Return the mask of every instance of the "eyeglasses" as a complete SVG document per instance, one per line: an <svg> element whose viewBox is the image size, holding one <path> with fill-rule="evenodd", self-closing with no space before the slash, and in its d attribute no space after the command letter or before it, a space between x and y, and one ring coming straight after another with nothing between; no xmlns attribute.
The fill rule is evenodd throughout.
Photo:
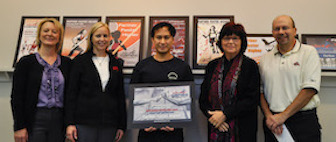
<svg viewBox="0 0 336 142"><path fill-rule="evenodd" d="M281 27L277 27L273 28L273 31L280 31L280 29L284 30L285 31L291 29L291 27L285 26Z"/></svg>
<svg viewBox="0 0 336 142"><path fill-rule="evenodd" d="M238 37L223 37L222 40L226 42L229 42L231 39L233 42L237 42L241 39Z"/></svg>

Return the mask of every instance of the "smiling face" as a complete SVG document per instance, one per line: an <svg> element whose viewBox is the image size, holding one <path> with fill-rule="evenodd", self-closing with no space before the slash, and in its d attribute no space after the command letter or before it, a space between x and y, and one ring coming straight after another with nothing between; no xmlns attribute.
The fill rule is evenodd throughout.
<svg viewBox="0 0 336 142"><path fill-rule="evenodd" d="M41 47L56 47L57 43L59 42L60 36L59 30L56 27L54 23L50 22L45 22L42 26L40 31L40 35L39 38L41 43Z"/></svg>
<svg viewBox="0 0 336 142"><path fill-rule="evenodd" d="M101 27L99 28L93 33L91 41L93 46L93 52L105 52L105 51L109 44L110 37L109 30L105 27Z"/></svg>
<svg viewBox="0 0 336 142"><path fill-rule="evenodd" d="M241 48L242 41L241 41L240 37L235 34L233 34L229 36L224 36L221 40L221 45L224 51L225 55L228 59L231 59L236 56L240 52Z"/></svg>
<svg viewBox="0 0 336 142"><path fill-rule="evenodd" d="M293 24L293 22L289 16L287 16L283 15L285 16L280 16L275 19L274 19L272 27L272 32L273 36L276 40L278 43L280 47L285 46L289 46L294 45L295 41L296 29Z"/></svg>
<svg viewBox="0 0 336 142"><path fill-rule="evenodd" d="M158 54L169 54L172 47L174 43L174 38L170 33L168 29L168 27L163 27L155 31L154 37L152 38L152 42L155 47L157 55Z"/></svg>

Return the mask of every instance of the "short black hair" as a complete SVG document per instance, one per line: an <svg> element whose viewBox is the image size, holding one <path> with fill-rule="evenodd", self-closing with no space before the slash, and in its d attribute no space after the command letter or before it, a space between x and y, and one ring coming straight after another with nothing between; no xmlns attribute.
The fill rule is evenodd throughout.
<svg viewBox="0 0 336 142"><path fill-rule="evenodd" d="M219 39L218 37L217 45L222 52L224 52L223 48L222 47L221 41L224 36L229 36L234 34L240 37L241 41L241 49L239 53L242 54L244 53L247 47L247 36L244 28L241 24L237 24L233 22L228 22L230 23L226 23L222 28L220 32Z"/></svg>
<svg viewBox="0 0 336 142"><path fill-rule="evenodd" d="M155 32L159 29L164 28L162 27L167 27L171 35L171 36L175 37L176 31L175 27L173 26L169 23L165 22L162 22L157 24L152 28L151 33L151 37L154 38Z"/></svg>

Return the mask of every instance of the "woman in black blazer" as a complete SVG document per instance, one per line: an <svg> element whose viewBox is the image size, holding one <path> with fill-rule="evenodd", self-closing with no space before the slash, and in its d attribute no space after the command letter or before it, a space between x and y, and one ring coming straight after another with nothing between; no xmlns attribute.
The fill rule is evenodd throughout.
<svg viewBox="0 0 336 142"><path fill-rule="evenodd" d="M106 49L110 42L110 32L106 23L98 22L92 26L91 30L88 36L88 46L86 52L82 55L77 56L74 60L70 76L71 76L65 104L67 132L66 135L68 140L75 141L76 139L80 142L99 142L112 141L114 140L119 141L123 135L126 128L126 119L125 98L123 81L122 66L121 62L117 60L114 56L107 52Z"/></svg>
<svg viewBox="0 0 336 142"><path fill-rule="evenodd" d="M70 59L57 54L62 45L63 39L63 26L55 19L49 18L42 20L38 26L36 42L38 43L38 51L37 53L22 57L16 65L13 76L13 84L11 98L11 102L14 121L14 137L16 142L25 142L29 139L29 142L39 141L58 142L64 141L63 103L64 93L68 79L70 64Z"/></svg>

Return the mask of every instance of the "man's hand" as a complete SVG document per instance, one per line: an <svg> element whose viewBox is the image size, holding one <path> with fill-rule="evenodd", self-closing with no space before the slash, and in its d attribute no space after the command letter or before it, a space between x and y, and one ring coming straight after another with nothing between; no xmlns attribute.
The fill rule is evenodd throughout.
<svg viewBox="0 0 336 142"><path fill-rule="evenodd" d="M278 113L280 114L269 115L266 119L266 124L269 129L274 133L279 135L280 134L282 133L283 129L283 127L282 126L287 119L282 113Z"/></svg>
<svg viewBox="0 0 336 142"><path fill-rule="evenodd" d="M153 127L148 127L150 128L145 128L144 131L148 132L152 132L157 130L157 129Z"/></svg>
<svg viewBox="0 0 336 142"><path fill-rule="evenodd" d="M167 132L174 131L174 128L167 126L165 127L161 127L163 128L159 129Z"/></svg>

